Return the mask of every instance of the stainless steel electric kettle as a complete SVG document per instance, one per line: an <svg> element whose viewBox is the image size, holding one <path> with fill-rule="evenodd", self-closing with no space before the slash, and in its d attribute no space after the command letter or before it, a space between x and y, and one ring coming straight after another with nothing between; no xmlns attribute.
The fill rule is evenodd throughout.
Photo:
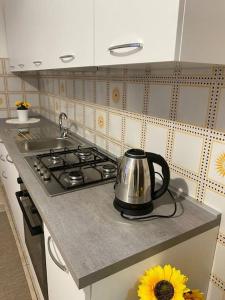
<svg viewBox="0 0 225 300"><path fill-rule="evenodd" d="M128 215L138 216L150 213L153 209L153 201L163 195L167 191L170 179L170 172L168 164L163 157L157 154L144 151L140 149L130 149L124 155L118 167L118 171L115 186L115 192L114 207L121 212ZM155 190L155 172L153 163L162 166L162 180L163 178L162 186L157 190Z"/></svg>

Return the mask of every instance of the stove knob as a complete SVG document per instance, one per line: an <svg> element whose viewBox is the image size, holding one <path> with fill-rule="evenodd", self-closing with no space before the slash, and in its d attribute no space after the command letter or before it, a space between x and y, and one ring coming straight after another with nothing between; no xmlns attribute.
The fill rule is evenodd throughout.
<svg viewBox="0 0 225 300"><path fill-rule="evenodd" d="M39 172L42 167L42 163L41 162L37 162L36 168Z"/></svg>
<svg viewBox="0 0 225 300"><path fill-rule="evenodd" d="M33 164L36 169L38 162L37 160L36 160L35 159Z"/></svg>
<svg viewBox="0 0 225 300"><path fill-rule="evenodd" d="M51 176L50 172L46 170L43 175L44 182L45 181L49 181L51 178Z"/></svg>
<svg viewBox="0 0 225 300"><path fill-rule="evenodd" d="M40 175L43 176L46 171L47 171L45 167L41 167L39 173L40 171Z"/></svg>

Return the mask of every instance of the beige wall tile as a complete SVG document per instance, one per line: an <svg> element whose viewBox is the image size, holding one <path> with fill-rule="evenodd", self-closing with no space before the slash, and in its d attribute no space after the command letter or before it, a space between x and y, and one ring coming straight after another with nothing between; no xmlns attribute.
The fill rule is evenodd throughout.
<svg viewBox="0 0 225 300"><path fill-rule="evenodd" d="M140 148L141 144L141 138L142 122L139 120L128 118L126 118L125 133L125 144L130 147L136 148Z"/></svg>
<svg viewBox="0 0 225 300"><path fill-rule="evenodd" d="M109 136L114 139L120 141L121 141L122 137L122 117L123 116L112 113L109 113Z"/></svg>
<svg viewBox="0 0 225 300"><path fill-rule="evenodd" d="M218 109L217 108L217 113L216 120L215 129L223 131L225 131L225 88L222 88L220 93Z"/></svg>
<svg viewBox="0 0 225 300"><path fill-rule="evenodd" d="M167 119L169 119L170 111L170 103L172 95L172 86L168 85L152 85L151 83L150 88L150 95L148 109L148 114L152 116Z"/></svg>
<svg viewBox="0 0 225 300"><path fill-rule="evenodd" d="M199 87L181 86L180 89L179 101L178 102L177 120L186 123L193 124L199 126L205 126L207 119L207 114L209 102L209 99L210 89L206 87Z"/></svg>
<svg viewBox="0 0 225 300"><path fill-rule="evenodd" d="M209 286L208 294L207 296L207 300L224 300L223 296L224 294L222 290L223 289L218 288L215 284L211 282Z"/></svg>
<svg viewBox="0 0 225 300"><path fill-rule="evenodd" d="M168 128L163 127L161 126L157 126L153 124L147 124L146 129L146 136L145 147L145 151L153 152L162 155L164 158L166 155L166 150L168 134Z"/></svg>
<svg viewBox="0 0 225 300"><path fill-rule="evenodd" d="M93 108L89 107L85 107L85 125L87 128L94 129L94 116L95 112Z"/></svg>
<svg viewBox="0 0 225 300"><path fill-rule="evenodd" d="M20 78L16 77L11 77L7 78L7 81L8 91L17 92L23 91L22 90L22 80Z"/></svg>
<svg viewBox="0 0 225 300"><path fill-rule="evenodd" d="M177 131L175 134L174 142L173 147L172 160L174 164L180 167L195 173L199 173L202 152L203 142L203 138L193 135Z"/></svg>
<svg viewBox="0 0 225 300"><path fill-rule="evenodd" d="M138 113L143 113L144 109L144 100L145 88L144 84L127 83L127 104L126 108L129 112L130 111Z"/></svg>
<svg viewBox="0 0 225 300"><path fill-rule="evenodd" d="M0 91L2 92L6 91L5 90L4 77L0 77Z"/></svg>
<svg viewBox="0 0 225 300"><path fill-rule="evenodd" d="M107 105L107 86L106 81L96 81L96 103L98 104L105 105L103 106Z"/></svg>

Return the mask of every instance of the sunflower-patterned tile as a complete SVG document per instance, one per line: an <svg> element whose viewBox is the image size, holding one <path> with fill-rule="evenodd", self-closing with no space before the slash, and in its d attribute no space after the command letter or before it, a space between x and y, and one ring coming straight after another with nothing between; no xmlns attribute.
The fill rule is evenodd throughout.
<svg viewBox="0 0 225 300"><path fill-rule="evenodd" d="M65 80L62 80L62 78L59 82L60 91L60 95L65 97L66 95L66 84Z"/></svg>
<svg viewBox="0 0 225 300"><path fill-rule="evenodd" d="M106 121L106 112L101 110L96 110L96 130L101 133L106 134L106 130L107 126Z"/></svg>
<svg viewBox="0 0 225 300"><path fill-rule="evenodd" d="M0 94L0 110L2 108L6 108L7 106L6 102L6 98L5 94Z"/></svg>
<svg viewBox="0 0 225 300"><path fill-rule="evenodd" d="M111 81L110 84L110 107L116 108L118 109L122 109L123 105L123 83L119 81Z"/></svg>
<svg viewBox="0 0 225 300"><path fill-rule="evenodd" d="M219 142L213 142L211 155L210 160L208 175L209 179L210 179L219 183L220 184L225 185L225 143Z"/></svg>

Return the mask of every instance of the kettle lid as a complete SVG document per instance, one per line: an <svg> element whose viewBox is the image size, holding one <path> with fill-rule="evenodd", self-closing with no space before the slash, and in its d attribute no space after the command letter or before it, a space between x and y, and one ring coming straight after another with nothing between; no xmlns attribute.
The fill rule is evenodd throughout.
<svg viewBox="0 0 225 300"><path fill-rule="evenodd" d="M146 153L141 149L128 149L130 150L126 151L125 156L136 159L139 159L146 158Z"/></svg>

